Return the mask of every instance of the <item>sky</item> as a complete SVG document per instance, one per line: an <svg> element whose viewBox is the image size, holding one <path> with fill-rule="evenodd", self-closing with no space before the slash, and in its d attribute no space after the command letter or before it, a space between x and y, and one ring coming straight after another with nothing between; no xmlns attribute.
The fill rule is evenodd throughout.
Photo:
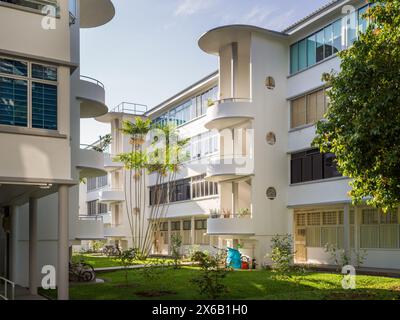
<svg viewBox="0 0 400 320"><path fill-rule="evenodd" d="M113 0L116 11L114 19L104 26L91 29L81 29L81 74L95 78L104 83L106 90L106 103L110 110L123 101L143 104L153 107L217 69L218 58L204 53L196 44L201 35L214 27L231 24L249 24L279 31L312 12L328 2L330 0ZM91 144L101 136L110 132L110 126L98 122L93 119L81 120L81 144Z"/></svg>

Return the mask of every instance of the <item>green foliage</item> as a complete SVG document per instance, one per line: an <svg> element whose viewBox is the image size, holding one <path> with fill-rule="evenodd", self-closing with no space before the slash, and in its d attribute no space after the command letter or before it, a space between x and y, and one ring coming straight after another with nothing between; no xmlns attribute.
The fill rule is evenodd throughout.
<svg viewBox="0 0 400 320"><path fill-rule="evenodd" d="M200 295L204 295L208 298L213 300L217 299L227 292L227 286L223 283L223 279L227 276L228 272L229 272L225 265L225 255L220 253L212 254L207 252L197 251L192 254L191 260L198 263L201 270L200 274L196 277L191 280L192 283L195 284L200 294Z"/></svg>
<svg viewBox="0 0 400 320"><path fill-rule="evenodd" d="M337 73L325 74L324 79L331 88L329 92L330 104L325 120L321 121L317 124L317 135L314 144L320 148L321 152L337 154L337 168L343 175L352 179L350 195L354 204L359 204L365 201L369 205L382 208L386 210L397 207L400 202L400 75L400 13L400 0L384 0L380 1L372 0L376 5L367 11L366 17L370 18L373 22L368 29L351 48L340 53L341 63L341 71Z"/></svg>
<svg viewBox="0 0 400 320"><path fill-rule="evenodd" d="M132 249L129 249L121 251L121 253L118 258L119 263L124 267L125 275L125 279L127 285L128 283L128 277L129 267L133 265L137 257L137 253L136 249Z"/></svg>
<svg viewBox="0 0 400 320"><path fill-rule="evenodd" d="M104 246L106 243L107 242L103 240L99 240L97 241L93 241L92 244L92 248L94 252L100 252L100 251Z"/></svg>
<svg viewBox="0 0 400 320"><path fill-rule="evenodd" d="M325 252L330 255L332 263L338 267L337 271L340 271L343 266L354 264L357 268L363 265L365 261L367 254L366 250L361 250L352 249L348 257L344 249L342 249L335 245L331 244L326 244L324 248Z"/></svg>
<svg viewBox="0 0 400 320"><path fill-rule="evenodd" d="M104 136L100 136L99 143L98 145L92 147L92 149L98 152L105 152L112 142L112 138L111 134L108 134Z"/></svg>
<svg viewBox="0 0 400 320"><path fill-rule="evenodd" d="M182 243L182 239L181 235L177 234L173 234L171 237L171 255L174 262L174 267L175 269L179 269L181 264L181 255Z"/></svg>
<svg viewBox="0 0 400 320"><path fill-rule="evenodd" d="M289 273L292 271L295 252L293 250L293 241L291 235L285 235L281 236L277 235L271 239L271 252L270 257L272 261L272 269L276 272L284 275Z"/></svg>

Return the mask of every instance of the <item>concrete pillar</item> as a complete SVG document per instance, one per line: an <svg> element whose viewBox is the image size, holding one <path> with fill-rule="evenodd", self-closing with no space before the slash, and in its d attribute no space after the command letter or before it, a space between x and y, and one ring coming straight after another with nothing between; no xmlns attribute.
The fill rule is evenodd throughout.
<svg viewBox="0 0 400 320"><path fill-rule="evenodd" d="M58 298L60 300L69 300L69 187L66 185L60 185L58 191L58 265L57 276Z"/></svg>
<svg viewBox="0 0 400 320"><path fill-rule="evenodd" d="M238 183L234 182L232 182L232 214L234 217L237 212L238 208L237 209L238 203Z"/></svg>
<svg viewBox="0 0 400 320"><path fill-rule="evenodd" d="M38 270L38 252L37 248L38 242L37 236L38 204L38 200L34 198L30 198L29 201L29 290L31 295L37 295L38 279L37 280Z"/></svg>
<svg viewBox="0 0 400 320"><path fill-rule="evenodd" d="M17 206L11 206L10 208L11 220L11 236L10 257L11 262L10 269L11 269L10 276L11 281L16 282L17 282L17 265L18 237L18 211Z"/></svg>
<svg viewBox="0 0 400 320"><path fill-rule="evenodd" d="M195 245L195 218L193 215L191 218L191 244L194 245Z"/></svg>
<svg viewBox="0 0 400 320"><path fill-rule="evenodd" d="M351 254L350 235L350 205L348 204L347 203L344 207L344 238L343 240L345 253L348 258L351 259Z"/></svg>

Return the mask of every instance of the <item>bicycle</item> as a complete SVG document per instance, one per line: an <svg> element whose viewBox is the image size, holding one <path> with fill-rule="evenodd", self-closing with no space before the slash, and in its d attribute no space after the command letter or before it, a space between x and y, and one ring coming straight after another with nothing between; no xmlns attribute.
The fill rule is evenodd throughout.
<svg viewBox="0 0 400 320"><path fill-rule="evenodd" d="M96 274L93 267L89 264L85 263L82 259L80 262L69 262L69 280L72 282L90 282L95 280L96 278Z"/></svg>

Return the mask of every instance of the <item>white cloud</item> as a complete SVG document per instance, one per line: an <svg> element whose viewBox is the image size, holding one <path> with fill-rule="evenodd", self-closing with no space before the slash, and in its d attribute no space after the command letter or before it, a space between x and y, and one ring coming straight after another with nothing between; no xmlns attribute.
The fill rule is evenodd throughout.
<svg viewBox="0 0 400 320"><path fill-rule="evenodd" d="M280 30L289 25L291 20L295 17L295 10L283 11L279 9L274 6L261 6L257 5L252 7L249 11L240 16L230 13L226 13L222 18L221 23L226 24L245 24L254 25L270 29L276 30Z"/></svg>
<svg viewBox="0 0 400 320"><path fill-rule="evenodd" d="M193 15L201 11L203 11L209 9L217 4L218 0L180 0L178 5L175 11L175 16L188 16Z"/></svg>

